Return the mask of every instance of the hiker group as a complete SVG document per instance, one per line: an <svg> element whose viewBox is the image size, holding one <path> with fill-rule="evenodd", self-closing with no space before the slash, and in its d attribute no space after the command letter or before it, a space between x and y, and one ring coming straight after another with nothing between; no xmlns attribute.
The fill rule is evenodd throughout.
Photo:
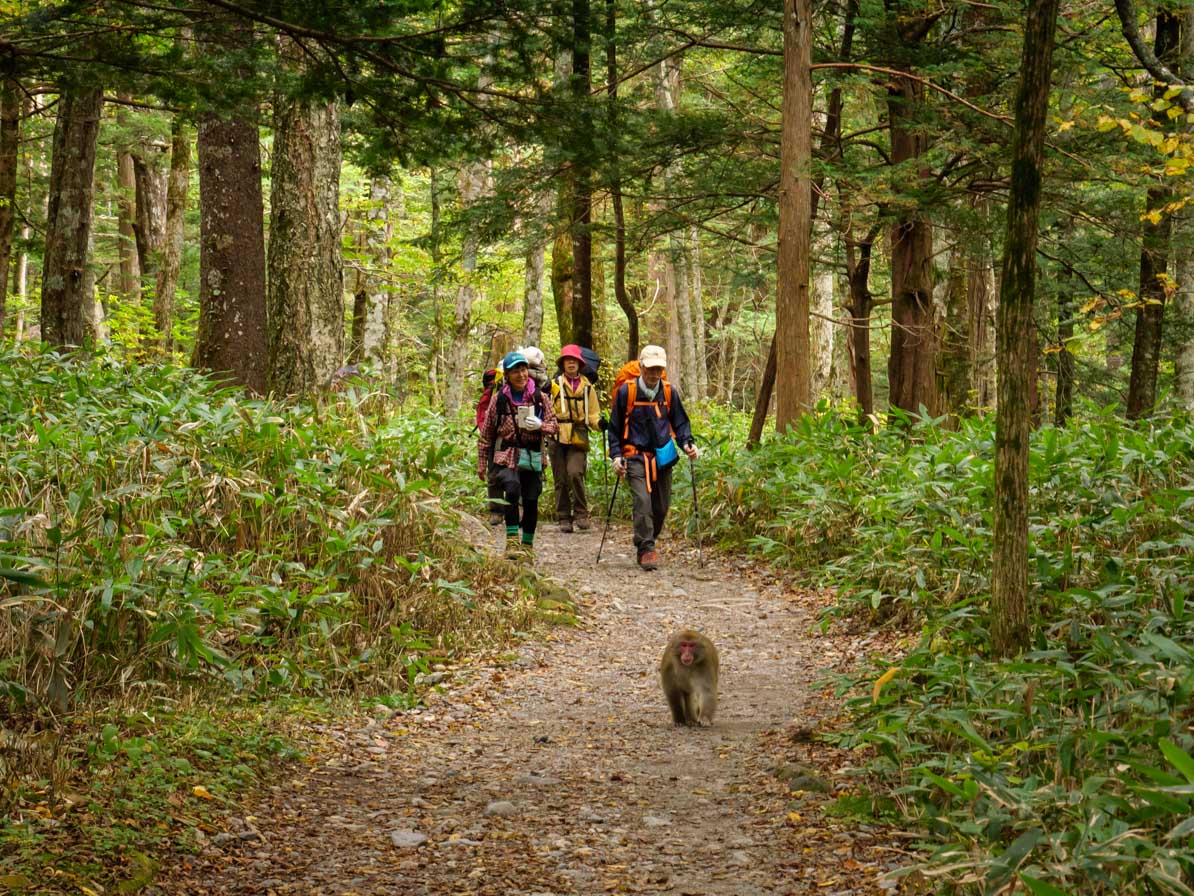
<svg viewBox="0 0 1194 896"><path fill-rule="evenodd" d="M647 345L636 360L622 366L615 380L608 421L602 413L596 386L599 358L589 349L566 344L557 356L555 375L548 374L544 353L536 347L519 348L506 354L499 367L485 372L476 414L478 434L478 474L487 487L491 524L506 526L506 557L528 560L532 557L544 471L544 454L548 455L554 483L556 521L562 533L591 529L592 519L585 482L591 435L599 431L618 478L610 503L611 512L618 485L624 477L633 495L634 544L640 568L655 570L660 560L656 547L670 504L673 471L681 449L691 460L699 456L679 390L666 380L667 353L661 346Z"/></svg>

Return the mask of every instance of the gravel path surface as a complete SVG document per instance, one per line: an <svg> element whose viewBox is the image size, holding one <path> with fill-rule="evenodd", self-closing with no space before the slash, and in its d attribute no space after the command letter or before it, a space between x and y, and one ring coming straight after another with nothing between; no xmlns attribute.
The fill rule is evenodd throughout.
<svg viewBox="0 0 1194 896"><path fill-rule="evenodd" d="M154 893L402 894L411 896L654 893L732 896L755 894L869 894L910 892L882 875L898 867L904 853L891 834L822 813L833 793L853 786L842 770L851 758L811 739L809 734L841 711L817 680L864 650L846 635L820 635L813 624L823 596L790 592L775 577L745 562L697 562L696 552L663 539L663 566L652 574L636 568L628 528L612 529L600 566L594 564L600 530L564 535L545 522L536 546L538 567L567 570L558 576L581 604L581 625L523 645L514 659L449 673L423 709L353 726L326 725L312 734L324 743L313 761L261 793L199 857L186 860L152 888ZM696 627L714 640L721 656L720 707L712 728L674 728L655 671L666 639L678 627Z"/></svg>

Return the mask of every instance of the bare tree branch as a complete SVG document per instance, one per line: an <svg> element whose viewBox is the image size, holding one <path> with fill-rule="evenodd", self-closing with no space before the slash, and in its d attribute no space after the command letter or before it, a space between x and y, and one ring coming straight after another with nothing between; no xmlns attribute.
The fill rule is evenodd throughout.
<svg viewBox="0 0 1194 896"><path fill-rule="evenodd" d="M1182 88L1177 98L1186 113L1194 113L1194 88L1186 84L1158 59L1142 38L1137 27L1135 9L1131 0L1115 0L1115 6L1121 23L1122 33L1139 61L1148 73L1156 80L1174 87Z"/></svg>

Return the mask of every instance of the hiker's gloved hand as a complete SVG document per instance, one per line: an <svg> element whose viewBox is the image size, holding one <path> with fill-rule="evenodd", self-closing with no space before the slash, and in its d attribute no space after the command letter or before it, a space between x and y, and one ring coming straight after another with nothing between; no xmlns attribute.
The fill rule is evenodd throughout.
<svg viewBox="0 0 1194 896"><path fill-rule="evenodd" d="M624 457L618 457L613 460L613 467L616 473L620 477L626 474L626 461Z"/></svg>
<svg viewBox="0 0 1194 896"><path fill-rule="evenodd" d="M543 423L542 419L532 413L525 418L522 428L533 433L542 429Z"/></svg>
<svg viewBox="0 0 1194 896"><path fill-rule="evenodd" d="M608 427L608 418L604 415L600 415L598 423L598 429L604 432Z"/></svg>
<svg viewBox="0 0 1194 896"><path fill-rule="evenodd" d="M695 460L699 455L699 450L693 442L690 442L684 446L684 451L688 457Z"/></svg>
<svg viewBox="0 0 1194 896"><path fill-rule="evenodd" d="M480 465L478 468L478 473L480 480L484 483L488 483L487 470L485 465Z"/></svg>

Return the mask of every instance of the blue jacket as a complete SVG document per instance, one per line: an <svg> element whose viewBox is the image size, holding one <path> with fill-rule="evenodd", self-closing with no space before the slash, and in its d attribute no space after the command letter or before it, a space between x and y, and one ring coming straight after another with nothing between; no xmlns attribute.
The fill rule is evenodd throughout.
<svg viewBox="0 0 1194 896"><path fill-rule="evenodd" d="M610 458L624 456L626 443L632 445L637 452L653 453L658 448L664 445L674 431L676 440L682 449L694 442L690 422L682 403L679 389L671 385L671 406L669 414L665 401L665 386L661 380L655 401L650 403L640 386L636 388L635 406L630 413L628 427L626 421L629 383L625 383L618 388L611 411L608 432Z"/></svg>

